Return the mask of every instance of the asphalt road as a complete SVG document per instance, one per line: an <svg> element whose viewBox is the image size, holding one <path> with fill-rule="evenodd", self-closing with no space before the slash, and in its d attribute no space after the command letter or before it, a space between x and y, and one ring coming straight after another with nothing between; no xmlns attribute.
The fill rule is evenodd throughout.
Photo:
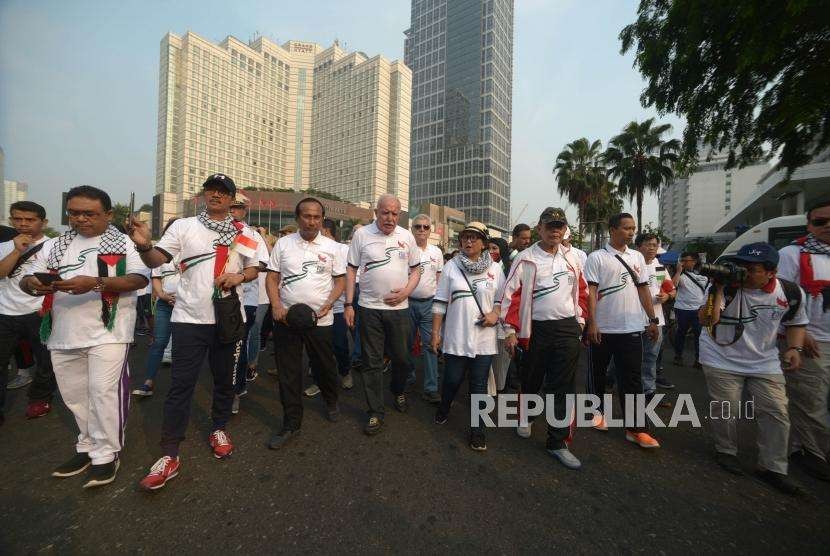
<svg viewBox="0 0 830 556"><path fill-rule="evenodd" d="M162 367L155 397L132 402L120 473L112 485L87 491L81 488L82 476L61 480L50 477L51 470L72 454L76 425L60 401L49 416L33 421L24 420L25 392L11 392L6 423L0 430L6 461L0 481L0 553L241 553L290 552L523 553L558 549L581 553L827 552L830 487L793 470L791 474L812 492L807 499L792 499L747 476L734 478L713 463L711 442L706 427L657 431L663 448L648 452L626 442L621 431L578 430L572 449L583 461L582 471L567 471L544 452L544 429L536 426L530 440L520 439L511 429L488 432L488 452L473 452L467 445L466 404L456 405L447 426L433 425L433 408L414 395L408 415L389 410L384 433L370 439L360 432L366 416L360 381L341 398L342 419L334 425L324 420L322 399L307 400L302 434L280 453L264 447L270 432L279 426L281 412L274 378L262 373L228 428L237 450L227 461L214 460L206 442L209 433L210 377L204 371L196 396L187 440L182 446L180 475L156 493L140 492L136 485L160 454L158 444L163 401L169 382L169 367ZM693 393L700 414L709 414L701 371L667 365L666 374L682 392ZM753 424L740 426L742 463L751 472L756 454ZM146 348L140 346L132 352L133 385L141 384ZM261 360L262 369L274 365L270 355Z"/></svg>

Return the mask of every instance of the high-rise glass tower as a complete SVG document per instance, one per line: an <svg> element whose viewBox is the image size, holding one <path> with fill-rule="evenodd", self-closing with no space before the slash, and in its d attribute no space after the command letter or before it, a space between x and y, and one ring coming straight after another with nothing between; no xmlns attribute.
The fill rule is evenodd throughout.
<svg viewBox="0 0 830 556"><path fill-rule="evenodd" d="M411 25L405 32L405 63L412 69L412 124L410 148L410 207L415 208L427 201L465 211L467 220L478 220L503 232L509 228L513 36L514 0L412 0Z"/></svg>

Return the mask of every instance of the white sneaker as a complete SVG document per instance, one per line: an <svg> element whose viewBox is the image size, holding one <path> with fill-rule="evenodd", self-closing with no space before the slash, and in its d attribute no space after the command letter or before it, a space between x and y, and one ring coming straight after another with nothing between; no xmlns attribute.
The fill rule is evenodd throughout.
<svg viewBox="0 0 830 556"><path fill-rule="evenodd" d="M341 382L342 388L347 390L353 388L354 384L353 377L350 371L349 373L343 376Z"/></svg>
<svg viewBox="0 0 830 556"><path fill-rule="evenodd" d="M7 384L7 389L11 390L14 389L18 389L29 385L33 380L32 376L31 367L26 369L19 369L17 375L11 380Z"/></svg>
<svg viewBox="0 0 830 556"><path fill-rule="evenodd" d="M240 401L240 396L235 394L232 404L231 414L237 414L239 413Z"/></svg>
<svg viewBox="0 0 830 556"><path fill-rule="evenodd" d="M528 422L527 426L520 426L522 425L517 426L516 431L517 435L523 438L530 438L531 434L532 422Z"/></svg>
<svg viewBox="0 0 830 556"><path fill-rule="evenodd" d="M554 450L547 450L553 456L564 466L569 469L576 470L581 468L581 463L579 459L571 453L567 447Z"/></svg>
<svg viewBox="0 0 830 556"><path fill-rule="evenodd" d="M314 384L304 390L304 395L307 397L312 397L317 396L321 392L319 388L316 384Z"/></svg>

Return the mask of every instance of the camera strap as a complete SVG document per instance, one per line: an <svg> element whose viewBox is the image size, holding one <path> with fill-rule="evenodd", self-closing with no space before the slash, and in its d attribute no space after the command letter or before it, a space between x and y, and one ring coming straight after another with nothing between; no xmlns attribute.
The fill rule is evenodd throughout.
<svg viewBox="0 0 830 556"><path fill-rule="evenodd" d="M464 278L468 286L474 300L481 314L482 318L484 317L485 313L483 309L481 304L476 296L476 292L467 276L465 271L460 263L456 259L456 265L460 272Z"/></svg>
<svg viewBox="0 0 830 556"><path fill-rule="evenodd" d="M625 261L619 254L615 254L615 258L620 262L631 277L633 281L633 285L637 288L639 286L640 282L639 276L633 272L629 265Z"/></svg>

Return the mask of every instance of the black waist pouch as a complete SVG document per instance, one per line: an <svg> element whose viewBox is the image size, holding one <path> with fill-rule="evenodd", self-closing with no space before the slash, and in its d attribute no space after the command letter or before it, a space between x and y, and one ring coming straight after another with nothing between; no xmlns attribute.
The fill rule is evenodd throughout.
<svg viewBox="0 0 830 556"><path fill-rule="evenodd" d="M235 288L228 297L223 297L213 300L214 305L217 330L217 338L219 343L226 344L233 343L243 340L245 329L241 311L241 303Z"/></svg>

